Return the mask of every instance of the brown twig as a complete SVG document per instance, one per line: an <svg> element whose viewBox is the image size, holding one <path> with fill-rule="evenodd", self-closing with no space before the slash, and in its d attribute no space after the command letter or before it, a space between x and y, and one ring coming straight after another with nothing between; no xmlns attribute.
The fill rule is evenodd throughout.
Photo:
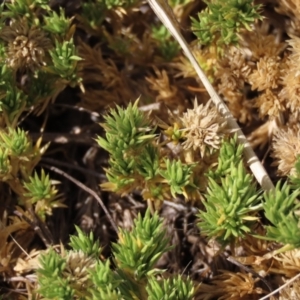
<svg viewBox="0 0 300 300"><path fill-rule="evenodd" d="M31 213L34 219L33 221L28 218L27 216L20 212L16 210L15 209L14 214L20 218L25 220L32 228L38 235L44 243L46 247L50 247L54 243L50 231L45 227L43 231L40 223L33 212L31 210Z"/></svg>
<svg viewBox="0 0 300 300"><path fill-rule="evenodd" d="M105 206L102 200L97 194L97 193L76 179L58 168L57 168L53 166L43 164L45 167L61 175L71 181L83 190L90 194L91 196L95 198L105 213L112 226L117 233L118 233L118 229L116 225L109 212Z"/></svg>
<svg viewBox="0 0 300 300"><path fill-rule="evenodd" d="M42 163L45 162L49 164L52 164L65 167L76 170L80 171L83 173L91 175L100 179L104 179L105 177L104 175L92 170L75 165L50 158L46 158L44 156L41 160Z"/></svg>

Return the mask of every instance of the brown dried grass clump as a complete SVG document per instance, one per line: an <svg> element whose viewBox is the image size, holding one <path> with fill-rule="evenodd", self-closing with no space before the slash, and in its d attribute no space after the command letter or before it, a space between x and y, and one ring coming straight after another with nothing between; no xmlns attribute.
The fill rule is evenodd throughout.
<svg viewBox="0 0 300 300"><path fill-rule="evenodd" d="M257 299L255 296L261 295L265 293L263 289L257 286L258 278L254 279L252 274L247 274L236 272L221 271L222 274L215 276L212 281L212 285L202 284L197 295L197 299L203 299L207 300L212 299L226 300L233 299L231 300L246 299Z"/></svg>

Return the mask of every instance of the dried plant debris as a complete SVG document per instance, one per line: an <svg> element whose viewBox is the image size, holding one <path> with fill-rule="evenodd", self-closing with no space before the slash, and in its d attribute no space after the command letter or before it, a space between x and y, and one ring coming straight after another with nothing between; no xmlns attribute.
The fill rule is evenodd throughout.
<svg viewBox="0 0 300 300"><path fill-rule="evenodd" d="M285 176L290 175L294 175L296 171L295 165L300 152L300 129L298 125L290 125L289 127L280 129L276 132L274 136L273 149L273 157L274 155L276 165L278 165L278 174Z"/></svg>

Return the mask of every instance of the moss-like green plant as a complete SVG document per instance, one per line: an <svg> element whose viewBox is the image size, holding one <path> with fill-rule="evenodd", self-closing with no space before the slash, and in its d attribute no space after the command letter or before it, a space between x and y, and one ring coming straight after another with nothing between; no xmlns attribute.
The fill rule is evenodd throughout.
<svg viewBox="0 0 300 300"><path fill-rule="evenodd" d="M242 160L243 159L242 154L243 156L243 145L237 143L237 136L235 135L234 137L228 140L224 140L220 149L219 155L218 158L217 168L215 169L209 170L208 175L212 178L219 180L217 179L223 177L226 175L231 173L232 169L232 165L234 166L238 166Z"/></svg>
<svg viewBox="0 0 300 300"><path fill-rule="evenodd" d="M220 168L217 169L215 174L210 173L206 199L203 203L207 211L200 211L199 216L200 220L199 227L201 231L211 238L213 237L223 244L229 243L239 238L243 238L245 234L251 232L251 223L258 220L257 211L262 209L259 194L253 181L252 175L247 173L240 156L242 150L241 146L237 146L235 137L228 142L224 142L220 151L220 157L224 156L223 158L219 158L219 162L224 162L224 164L220 164ZM229 160L230 165L225 163L228 156L231 152L236 154Z"/></svg>
<svg viewBox="0 0 300 300"><path fill-rule="evenodd" d="M259 13L261 5L254 5L252 0L234 0L222 1L224 0L211 1L203 0L207 5L206 9L198 14L198 20L192 17L192 30L199 40L200 43L204 45L210 45L214 44L219 46L233 44L237 44L239 31L244 28L251 31L250 25L254 23L255 20L262 19Z"/></svg>
<svg viewBox="0 0 300 300"><path fill-rule="evenodd" d="M22 16L23 16L27 18L31 18L33 17L32 8L36 1L34 0L17 0L13 2L15 3L7 3L6 5L8 9L8 10L4 12L4 16L7 17L14 18L18 18Z"/></svg>
<svg viewBox="0 0 300 300"><path fill-rule="evenodd" d="M61 8L60 7L60 11L58 15L55 11L49 11L48 16L44 17L45 24L43 27L43 29L50 32L51 33L59 35L63 37L67 35L71 26L72 19L66 17L63 9Z"/></svg>
<svg viewBox="0 0 300 300"><path fill-rule="evenodd" d="M23 129L17 128L18 129L14 130L11 128L9 128L8 133L2 132L0 132L1 146L6 149L8 149L10 155L13 156L20 158L23 156L26 156L31 149L31 144L28 139L27 135Z"/></svg>
<svg viewBox="0 0 300 300"><path fill-rule="evenodd" d="M144 114L138 110L137 103L137 101L134 105L130 104L125 111L119 107L115 110L111 110L109 115L105 117L106 124L101 124L106 130L106 139L99 137L97 139L98 144L112 154L109 161L111 168L107 170L107 176L109 180L114 186L115 191L125 189L131 186L134 182L139 180L138 170L147 177L155 171L149 169L149 158L151 163L157 160L157 153L152 147L148 145L148 141L154 139L154 128L150 128L150 122ZM143 157L146 161L145 165L139 160Z"/></svg>
<svg viewBox="0 0 300 300"><path fill-rule="evenodd" d="M131 104L125 109L119 107L115 110L111 110L109 115L105 117L106 123L101 124L106 131L106 138L98 137L96 142L110 153L110 168L105 171L109 182L102 184L102 188L121 193L137 190L141 190L145 199L160 200L181 194L188 198L189 196L185 189L194 190L198 190L193 181L193 173L194 165L185 163L179 159L165 159L162 156L163 147L157 143L155 133L156 127L152 125L150 120L143 112L139 111L137 106L138 102Z"/></svg>
<svg viewBox="0 0 300 300"><path fill-rule="evenodd" d="M101 137L98 137L97 141L102 148L106 149L110 153L117 153L122 152L125 157L138 151L146 145L148 140L155 137L154 132L155 128L151 128L151 123L144 113L140 112L138 108L138 100L133 104L135 105L129 104L125 110L118 106L116 110L110 110L110 115L105 116L106 123L101 124L106 131L106 140Z"/></svg>
<svg viewBox="0 0 300 300"><path fill-rule="evenodd" d="M64 41L62 44L56 41L56 45L55 49L49 51L50 55L52 58L53 66L50 66L47 70L66 80L72 86L77 85L81 80L77 75L76 70L77 66L77 62L82 59L76 55L76 51L73 39L69 41Z"/></svg>
<svg viewBox="0 0 300 300"><path fill-rule="evenodd" d="M78 251L82 251L89 256L94 256L95 258L99 257L100 254L102 250L100 246L99 245L99 241L94 238L93 232L90 232L89 236L87 236L81 231L79 227L75 226L78 236L70 236L70 241L69 245L71 246L73 250Z"/></svg>
<svg viewBox="0 0 300 300"><path fill-rule="evenodd" d="M51 181L48 174L46 175L43 169L40 176L35 172L34 176L30 176L28 182L23 183L25 190L24 196L26 200L26 202L30 201L30 204L35 205L35 210L41 219L45 221L46 215L51 215L54 208L61 207L66 207L62 203L62 197Z"/></svg>
<svg viewBox="0 0 300 300"><path fill-rule="evenodd" d="M48 299L124 299L128 300L141 299L163 299L167 300L184 299L192 299L195 291L192 281L188 278L184 280L179 276L172 279L160 279L164 271L153 268L163 253L169 250L168 241L165 235L165 231L162 227L162 223L157 214L151 217L148 209L143 219L140 214L135 221L132 232L120 230L119 235L119 241L113 245L115 269L111 268L109 260L102 261L99 256L101 249L91 233L88 237L77 227L78 237L71 237L71 250L59 254L51 249L40 256L40 267L37 272L40 287L38 293Z"/></svg>
<svg viewBox="0 0 300 300"><path fill-rule="evenodd" d="M66 17L62 7L58 13L51 10L47 1L27 0L18 0L13 3L5 3L1 5L1 9L5 9L1 15L0 48L1 83L0 81L0 113L4 115L7 125L15 127L18 119L22 112L39 106L40 113L46 108L49 101L54 99L67 85L74 86L79 85L82 89L81 79L78 73L79 70L77 64L80 59L75 48L75 45L72 37L75 30L75 25L72 25L73 18ZM17 74L26 74L27 80L20 84Z"/></svg>
<svg viewBox="0 0 300 300"><path fill-rule="evenodd" d="M192 172L193 166L191 165L184 165L179 161L171 161L167 159L165 162L166 166L166 170L164 170L160 171L160 173L166 180L170 187L171 193L174 198L177 194L182 194L187 198L189 197L188 196L185 190L186 186L190 185L190 187L194 185L191 182Z"/></svg>
<svg viewBox="0 0 300 300"><path fill-rule="evenodd" d="M139 1L137 0L116 0L96 1L88 0L83 2L81 7L82 9L81 13L76 15L76 17L80 22L80 27L84 27L87 31L95 34L95 32L102 32L101 26L107 15L114 10L116 10L119 8L129 8L134 5Z"/></svg>
<svg viewBox="0 0 300 300"><path fill-rule="evenodd" d="M267 233L265 238L269 240L275 241L284 245L285 250L289 249L298 248L300 247L300 241L299 224L300 220L297 212L300 206L300 204L297 198L300 193L299 189L294 190L292 193L290 192L291 186L286 182L281 187L281 182L278 182L275 190L264 193L264 200L263 206L265 213L266 218L273 224L266 227Z"/></svg>
<svg viewBox="0 0 300 300"><path fill-rule="evenodd" d="M178 54L179 50L179 46L177 42L173 40L173 39L170 33L165 26L161 25L153 27L152 28L152 37L157 41L159 50L160 51L162 56L166 61L170 61Z"/></svg>
<svg viewBox="0 0 300 300"><path fill-rule="evenodd" d="M5 119L6 123L14 128L17 121L22 112L25 107L28 100L28 96L19 88L17 87L13 78L13 74L12 70L7 67L7 65L1 65L1 61L0 64L1 71L0 72L1 76L0 85L0 114L2 114Z"/></svg>
<svg viewBox="0 0 300 300"><path fill-rule="evenodd" d="M38 278L40 286L39 293L45 297L49 299L72 299L74 293L72 289L69 285L69 278L64 278L62 275L66 267L66 259L61 256L51 248L46 255L41 255L40 260L41 268L38 269Z"/></svg>
<svg viewBox="0 0 300 300"><path fill-rule="evenodd" d="M153 279L149 280L149 284L147 288L147 291L149 295L148 300L179 300L192 299L195 292L195 288L190 280L183 281L181 276L178 276L172 279L168 279L161 282L157 280Z"/></svg>

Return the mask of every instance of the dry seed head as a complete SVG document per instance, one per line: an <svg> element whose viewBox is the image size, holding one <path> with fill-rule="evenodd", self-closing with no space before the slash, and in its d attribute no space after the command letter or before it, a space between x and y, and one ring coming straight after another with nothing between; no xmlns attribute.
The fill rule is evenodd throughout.
<svg viewBox="0 0 300 300"><path fill-rule="evenodd" d="M279 94L281 98L286 100L287 104L286 104L289 109L293 112L299 112L300 96L300 73L299 69L300 57L300 38L293 36L292 35L292 39L287 41L290 47L289 49L291 52L284 67L284 72L282 72L282 83L284 87Z"/></svg>
<svg viewBox="0 0 300 300"><path fill-rule="evenodd" d="M217 73L218 77L221 77L224 73L229 77L233 77L236 82L237 87L240 89L244 87L245 80L247 79L249 75L252 71L252 67L250 63L247 61L245 53L241 50L236 48L237 47L231 47L225 54L223 58L221 59L220 60L218 67Z"/></svg>
<svg viewBox="0 0 300 300"><path fill-rule="evenodd" d="M283 176L295 174L295 165L298 155L300 155L300 126L296 125L287 129L281 129L275 133L273 140L273 154L272 156L276 159L275 164L278 165L278 173Z"/></svg>
<svg viewBox="0 0 300 300"><path fill-rule="evenodd" d="M294 67L297 67L300 61L300 38L296 36L291 36L291 39L286 41L290 47L289 46L289 50L292 52L289 58L291 62L294 62Z"/></svg>
<svg viewBox="0 0 300 300"><path fill-rule="evenodd" d="M260 59L257 63L257 70L254 70L252 74L249 76L249 80L252 86L252 90L256 90L261 91L270 88L274 89L278 87L280 78L280 66L279 57L268 57L267 56L260 58Z"/></svg>
<svg viewBox="0 0 300 300"><path fill-rule="evenodd" d="M197 100L195 100L193 109L188 109L181 119L183 125L184 135L186 140L183 144L184 149L191 149L195 150L199 149L201 157L204 157L206 149L210 152L214 149L218 149L220 145L222 139L225 133L227 132L225 119L221 116L219 114L216 107L210 107L211 101L210 101L205 105L198 105Z"/></svg>
<svg viewBox="0 0 300 300"><path fill-rule="evenodd" d="M161 70L161 71L155 67L154 66L155 75L157 76L153 77L146 77L146 79L151 85L151 89L158 92L159 94L156 99L157 102L160 101L172 102L175 101L178 90L176 86L172 85L170 81L167 73L166 70Z"/></svg>
<svg viewBox="0 0 300 300"><path fill-rule="evenodd" d="M273 34L268 34L269 28L270 27L263 25L267 23L263 23L260 25L256 25L254 31L250 32L245 32L241 41L245 48L251 50L251 55L254 60L258 60L263 57L277 57L283 52L286 47L286 43L279 43L278 40L279 40L277 36Z"/></svg>
<svg viewBox="0 0 300 300"><path fill-rule="evenodd" d="M12 21L10 25L5 27L0 34L0 37L4 40L8 42L7 49L7 64L11 67L16 69L20 69L29 68L30 70L34 70L39 67L46 64L44 60L46 51L52 48L52 44L50 39L45 36L45 33L38 28L33 25L30 29L27 23L21 22Z"/></svg>
<svg viewBox="0 0 300 300"><path fill-rule="evenodd" d="M84 284L88 279L89 275L88 271L95 267L96 261L93 257L90 257L85 254L81 251L71 251L67 254L66 261L66 265L65 269L63 273L65 278L70 278L80 285L80 284Z"/></svg>
<svg viewBox="0 0 300 300"><path fill-rule="evenodd" d="M273 270L277 269L278 273L284 274L287 278L291 278L299 274L300 268L300 250L298 249L292 249L294 250L286 251L286 252L275 255L272 257L278 262L273 264L274 265Z"/></svg>
<svg viewBox="0 0 300 300"><path fill-rule="evenodd" d="M261 118L264 118L266 116L274 117L278 117L280 113L284 111L285 107L282 98L278 97L277 93L275 93L270 89L266 89L265 92L258 96L255 100L255 106L258 108L259 112Z"/></svg>
<svg viewBox="0 0 300 300"><path fill-rule="evenodd" d="M287 72L283 78L283 81L284 87L279 94L279 97L286 100L287 104L286 104L289 109L293 112L299 112L300 100L300 72L295 68L291 66L290 70Z"/></svg>

